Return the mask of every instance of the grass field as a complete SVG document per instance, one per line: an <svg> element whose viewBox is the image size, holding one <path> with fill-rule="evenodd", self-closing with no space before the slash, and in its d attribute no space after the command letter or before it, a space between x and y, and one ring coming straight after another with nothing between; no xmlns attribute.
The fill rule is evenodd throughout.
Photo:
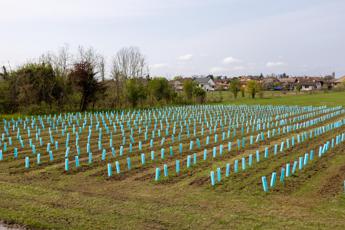
<svg viewBox="0 0 345 230"><path fill-rule="evenodd" d="M318 150L319 146L337 135L345 132L345 125L320 134L280 153L276 156L272 155L273 145L304 132L309 132L345 118L345 113L338 113L330 116L334 111L325 111L321 108L315 108L316 114L298 107L291 107L289 117L292 125L312 119L324 118L317 123L288 133L283 133L238 150L236 148L236 140L243 137L249 138L250 134L241 134L240 127L229 140L222 142L220 128L216 127L220 140L216 145L212 133L210 144L205 145L206 135L201 135L201 128L197 124L197 136L202 144L202 148L184 152L180 155L169 156L169 146L173 147L174 153L178 152L178 146L168 137L164 146L167 157L160 160L161 138L154 139L154 149L158 158L153 161L148 160L151 148L147 142L143 142L143 150L139 151L136 146L130 155L132 161L132 170L125 170L126 156L107 157L106 161L100 160L102 152L97 149L98 134L94 128L90 143L94 153L94 162L88 165L86 154L87 128L81 132L79 140L82 154L80 167L75 169L72 158L69 172L64 171L65 148L64 143L65 137L53 132L55 140L59 141L59 150L54 151L54 161L50 163L48 155L44 154L46 146L37 147L37 151L42 152L41 165L37 165L29 147L21 148L18 160L13 158L13 146L9 148L0 164L0 219L7 224L18 224L24 227L38 229L345 229L345 198L343 185L345 178L345 142L334 147L324 157L310 163L304 170L286 179L286 184L279 183L267 193L262 191L261 176L269 176L274 171L279 172L281 167L312 149ZM295 95L266 94L262 99L239 98L235 100L227 91L223 96L223 104L244 104L318 106L345 106L345 92ZM210 181L210 171L221 167L223 172L226 163L233 165L234 160L247 157L256 150L263 151L265 147L269 147L270 157L228 178L222 177L222 181L212 188ZM234 144L231 151L214 159L210 156L213 148L223 142L225 150L230 139ZM115 174L113 166L113 177L107 177L107 162L114 163L117 159L122 167L120 175ZM154 181L156 167L163 169L163 164L167 164L169 171L169 177L162 176L161 181ZM186 164L186 156L197 153L199 162L188 169L182 166ZM121 144L122 139L119 133L114 134L113 144L118 149ZM173 173L175 160L181 160L181 172L177 175ZM251 114L263 118L272 115L266 109ZM147 153L147 164L141 167L139 155L142 152ZM47 128L40 134L45 144L49 142L49 134ZM77 121L71 120L71 126L66 119L67 130L71 133L71 138L76 138L71 127ZM234 115L239 114L243 117L245 113L235 112L240 107L229 107L227 112ZM184 145L184 149L188 149L190 139L184 134L181 141ZM204 147L209 150L208 161L201 161ZM24 156L30 156L30 169L24 169ZM210 107L203 113L217 115L217 108ZM104 129L103 145L108 144L110 135ZM15 137L17 132L9 129L15 145L20 145ZM189 106L183 113L187 117L194 116ZM72 147L75 139L71 139L71 151L75 155L77 150ZM137 133L135 128L135 137L143 138L143 133ZM221 106L219 116L224 116ZM281 115L285 113L277 109L277 113ZM112 127L106 118L104 123ZM261 132L253 131L254 137ZM31 129L34 140L35 129ZM2 121L0 131L4 132ZM126 137L131 132L126 129ZM21 135L26 134L22 128ZM125 153L129 151L126 144ZM204 110L199 108L200 115ZM11 119L6 114L5 119Z"/></svg>
<svg viewBox="0 0 345 230"><path fill-rule="evenodd" d="M334 106L340 105L345 106L345 92L327 92L303 93L290 92L286 94L280 92L270 91L265 91L263 99L258 96L254 99L246 97L241 97L240 93L237 99L234 98L231 92L227 91L221 92L209 92L208 96L211 100L216 98L219 99L222 95L223 99L223 103L240 104L252 104L275 105L312 105L317 106L321 105Z"/></svg>

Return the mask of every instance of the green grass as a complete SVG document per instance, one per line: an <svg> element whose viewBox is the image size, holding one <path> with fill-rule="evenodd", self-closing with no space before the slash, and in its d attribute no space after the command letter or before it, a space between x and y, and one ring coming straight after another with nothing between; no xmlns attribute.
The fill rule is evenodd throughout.
<svg viewBox="0 0 345 230"><path fill-rule="evenodd" d="M8 119L6 120L13 119L11 118L17 119L21 117L23 117L23 115L19 113L15 113L17 114L0 114L0 118L1 120L4 119Z"/></svg>
<svg viewBox="0 0 345 230"><path fill-rule="evenodd" d="M297 93L293 92L286 94L279 92L264 92L264 98L259 98L258 94L255 99L243 97L239 94L237 99L233 98L231 92L224 91L226 92L212 92L208 93L208 97L210 100L219 99L221 94L223 98L222 103L229 104L252 104L275 105L299 105L303 106L307 105L322 106L320 105L335 106L340 105L345 106L345 92L326 92L304 93Z"/></svg>
<svg viewBox="0 0 345 230"><path fill-rule="evenodd" d="M67 175L59 170L39 171L9 174L10 162L0 163L0 219L10 223L17 223L30 228L49 229L343 229L345 224L345 197L342 193L338 193L334 196L322 196L318 193L327 183L340 175L341 179L345 179L345 175L340 174L340 168L345 165L344 147L336 150L337 154L319 168L311 178L306 178L304 183L299 183L293 193L281 192L266 194L249 190L240 192L238 185L232 184L230 180L222 187L214 189L207 185L190 184L201 176L197 174L174 183L163 184L131 179L121 180L108 180L100 176L92 176L92 170L71 175ZM265 98L259 99L241 98L233 99L229 92L225 92L223 103L240 104L301 105L326 105L330 106L345 105L345 92L292 95L284 95L274 92L265 93ZM320 143L329 136L320 137ZM243 184L250 182L244 178ZM209 167L202 174L208 173ZM254 172L249 170L249 175ZM277 164L270 167L278 167ZM340 182L339 187L344 186Z"/></svg>

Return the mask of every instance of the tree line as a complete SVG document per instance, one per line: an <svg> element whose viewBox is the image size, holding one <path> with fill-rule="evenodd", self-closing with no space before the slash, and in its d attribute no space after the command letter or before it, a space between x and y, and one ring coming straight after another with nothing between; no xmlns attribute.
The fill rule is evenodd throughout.
<svg viewBox="0 0 345 230"><path fill-rule="evenodd" d="M192 81L184 81L183 93L176 93L166 78L161 77L151 78L145 56L135 47L127 47L119 50L108 65L104 57L92 48L79 47L75 54L71 53L68 46L64 46L56 53L48 52L42 55L35 61L30 61L14 69L3 66L0 72L0 113L23 113L30 114L51 113L69 111L78 111L134 107L144 107L173 104L204 103L206 98L206 92Z"/></svg>
<svg viewBox="0 0 345 230"><path fill-rule="evenodd" d="M241 85L241 83L239 79L237 78L235 78L231 80L229 90L232 92L235 99L238 97L238 93L241 93L242 97L245 97L245 94L248 93L251 98L254 99L258 93L261 98L263 97L263 93L262 86L260 82L255 80L248 80L245 85Z"/></svg>

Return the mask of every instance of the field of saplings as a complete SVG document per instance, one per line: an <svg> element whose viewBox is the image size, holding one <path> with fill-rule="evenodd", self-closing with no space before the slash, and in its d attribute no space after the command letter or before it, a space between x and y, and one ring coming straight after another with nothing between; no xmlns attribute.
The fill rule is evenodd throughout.
<svg viewBox="0 0 345 230"><path fill-rule="evenodd" d="M43 222L40 215L47 215L46 220L57 216L56 207L51 209L49 201L61 206L58 216L63 217L74 227L90 226L88 222L73 221L79 214L62 212L69 208L96 213L90 220L106 227L107 220L95 218L105 210L117 210L117 215L135 215L130 218L119 218L118 223L131 228L142 216L137 213L153 207L162 214L184 209L180 202L191 205L199 194L194 196L195 189L206 191L208 195L197 202L200 208L206 208L222 193L239 196L257 197L257 201L252 201L254 206L258 201L267 202L278 195L290 195L297 196L307 191L320 197L328 198L343 193L345 186L345 161L335 163L340 168L321 184L313 185L315 181L325 176L333 158L344 155L345 135L345 109L341 106L336 107L318 106L214 105L168 107L140 110L124 110L93 112L56 114L3 119L1 123L0 158L1 181L4 206L8 205L7 209L2 206L0 212L8 219L16 219L23 214L24 224L40 228L51 226L58 228L64 225L59 222L55 225ZM147 218L153 222L142 221L144 227L177 228L184 226L187 217L166 215L160 223L154 223L155 215L153 209ZM307 215L303 221L311 227L323 227L322 223L311 219ZM201 227L212 226L199 221L191 217L190 228L202 223ZM22 192L15 194L17 183L25 186ZM239 203L232 200L232 204L237 211L241 210ZM12 203L19 202L15 209L23 209L9 211ZM44 206L32 206L32 199ZM170 225L175 217L180 224ZM129 211L129 207L137 209L134 213ZM93 200L94 196L105 200ZM28 221L27 211L32 215ZM186 196L185 200L175 196ZM272 223L268 227L280 226ZM88 203L80 201L84 197ZM334 226L342 224L335 221ZM301 211L297 208L293 212Z"/></svg>

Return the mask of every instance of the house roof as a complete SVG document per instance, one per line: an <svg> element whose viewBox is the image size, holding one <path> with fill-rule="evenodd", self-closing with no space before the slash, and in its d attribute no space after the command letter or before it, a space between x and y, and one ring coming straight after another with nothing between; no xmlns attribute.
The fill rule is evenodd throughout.
<svg viewBox="0 0 345 230"><path fill-rule="evenodd" d="M316 82L309 82L305 81L307 82L301 82L301 85L306 86L315 86L316 84Z"/></svg>
<svg viewBox="0 0 345 230"><path fill-rule="evenodd" d="M297 78L298 82L298 83L305 84L314 84L318 82L324 82L324 79L323 79L319 77L299 77L301 78Z"/></svg>
<svg viewBox="0 0 345 230"><path fill-rule="evenodd" d="M226 79L218 79L214 80L215 84L228 84L229 81Z"/></svg>
<svg viewBox="0 0 345 230"><path fill-rule="evenodd" d="M345 82L345 76L343 76L337 79L335 79L336 84L337 83L340 83Z"/></svg>
<svg viewBox="0 0 345 230"><path fill-rule="evenodd" d="M200 84L208 84L208 83L211 78L207 77L201 77L193 79L198 82Z"/></svg>
<svg viewBox="0 0 345 230"><path fill-rule="evenodd" d="M268 83L279 82L279 80L277 78L273 77L265 77L267 78L263 78L262 81L264 83Z"/></svg>
<svg viewBox="0 0 345 230"><path fill-rule="evenodd" d="M296 78L280 78L279 81L283 83L294 83L296 80Z"/></svg>

